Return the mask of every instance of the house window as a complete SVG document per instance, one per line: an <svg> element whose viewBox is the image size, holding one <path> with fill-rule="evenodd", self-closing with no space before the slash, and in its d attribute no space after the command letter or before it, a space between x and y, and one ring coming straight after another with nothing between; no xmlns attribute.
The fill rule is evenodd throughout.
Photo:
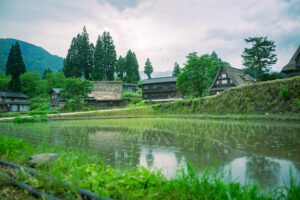
<svg viewBox="0 0 300 200"><path fill-rule="evenodd" d="M149 96L146 94L144 94L144 97L147 98Z"/></svg>
<svg viewBox="0 0 300 200"><path fill-rule="evenodd" d="M221 76L222 78L226 78L227 76L224 72Z"/></svg>
<svg viewBox="0 0 300 200"><path fill-rule="evenodd" d="M157 88L157 85L153 85L152 88L155 89Z"/></svg>
<svg viewBox="0 0 300 200"><path fill-rule="evenodd" d="M227 80L222 80L222 84L227 84Z"/></svg>
<svg viewBox="0 0 300 200"><path fill-rule="evenodd" d="M218 86L220 84L220 80L218 80L217 83Z"/></svg>

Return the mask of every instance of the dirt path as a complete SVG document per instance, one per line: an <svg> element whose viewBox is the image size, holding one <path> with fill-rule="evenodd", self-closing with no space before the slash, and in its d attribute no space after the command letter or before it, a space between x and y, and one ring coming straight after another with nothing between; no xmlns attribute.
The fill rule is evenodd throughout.
<svg viewBox="0 0 300 200"><path fill-rule="evenodd" d="M76 112L65 113L53 114L48 114L46 115L50 117L57 116L67 116L83 114L94 113L102 113L107 112L114 111L129 110L134 108L118 108L120 109L115 109L99 110L90 111ZM3 118L0 118L0 122L2 120L12 120L17 117L7 117ZM22 118L29 117L33 117L31 116L19 116L18 117ZM144 107L136 107L133 109L137 109L142 108Z"/></svg>

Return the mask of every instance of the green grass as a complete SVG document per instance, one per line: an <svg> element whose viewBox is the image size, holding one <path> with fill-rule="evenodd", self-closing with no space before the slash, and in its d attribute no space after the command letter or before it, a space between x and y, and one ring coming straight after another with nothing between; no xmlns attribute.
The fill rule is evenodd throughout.
<svg viewBox="0 0 300 200"><path fill-rule="evenodd" d="M275 188L268 192L260 190L258 186L254 184L244 185L229 181L226 177L218 176L212 171L208 170L199 177L190 166L187 171L180 170L175 178L168 179L162 175L160 171L155 170L151 172L143 167L139 167L136 169L117 169L105 164L98 155L81 151L66 151L56 147L56 148L46 145L40 145L35 148L26 142L11 138L0 136L0 143L0 151L6 153L0 154L0 158L26 165L28 157L34 153L41 153L50 152L59 154L59 159L55 162L51 163L48 167L42 165L38 166L38 170L79 187L84 188L101 195L117 199L279 199L300 199L300 186L295 184L295 179L290 182L291 187L281 187ZM14 173L16 178L41 189L46 189L47 192L62 198L76 198L76 193L69 190L61 190L54 184L39 177L32 177L25 173Z"/></svg>
<svg viewBox="0 0 300 200"><path fill-rule="evenodd" d="M231 88L224 91L217 95L200 98L196 99L179 101L163 104L157 110L163 113L191 114L195 113L199 114L203 113L208 114L267 114L274 113L272 114L291 113L300 113L299 101L300 95L300 76L287 79L282 79L271 81L261 82L253 84Z"/></svg>

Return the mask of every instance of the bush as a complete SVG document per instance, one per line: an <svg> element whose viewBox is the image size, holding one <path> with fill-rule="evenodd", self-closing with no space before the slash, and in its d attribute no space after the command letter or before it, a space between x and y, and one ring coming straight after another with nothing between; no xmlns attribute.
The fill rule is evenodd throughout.
<svg viewBox="0 0 300 200"><path fill-rule="evenodd" d="M47 111L41 110L31 110L33 111L28 111L27 114L30 115L40 115L55 114L59 114L60 112L56 110L49 111L48 109Z"/></svg>
<svg viewBox="0 0 300 200"><path fill-rule="evenodd" d="M47 122L48 120L48 118L46 117L24 117L22 118L18 117L14 119L13 122L16 123L28 123L43 122Z"/></svg>
<svg viewBox="0 0 300 200"><path fill-rule="evenodd" d="M5 136L1 136L0 134L0 155L3 155L7 153L21 153L21 149L28 145L25 141L19 139L7 137Z"/></svg>
<svg viewBox="0 0 300 200"><path fill-rule="evenodd" d="M281 85L280 90L280 94L281 98L285 101L290 99L290 93L288 89L288 88L283 85Z"/></svg>
<svg viewBox="0 0 300 200"><path fill-rule="evenodd" d="M152 105L153 110L159 110L161 106L161 104L156 104Z"/></svg>

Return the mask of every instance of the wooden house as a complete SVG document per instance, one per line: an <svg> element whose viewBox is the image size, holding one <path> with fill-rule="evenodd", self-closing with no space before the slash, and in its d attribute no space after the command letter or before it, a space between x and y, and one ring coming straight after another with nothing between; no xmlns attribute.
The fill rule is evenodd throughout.
<svg viewBox="0 0 300 200"><path fill-rule="evenodd" d="M209 94L212 95L216 94L229 88L238 86L248 84L254 81L249 75L244 75L243 71L240 69L235 68L227 66L221 66L219 70L212 83L209 89Z"/></svg>
<svg viewBox="0 0 300 200"><path fill-rule="evenodd" d="M177 77L163 77L159 78L154 78L146 80L145 80L141 83L142 89L142 99L144 100L159 101L163 102L164 101L171 101L177 99L182 99L182 93L176 89L176 83Z"/></svg>
<svg viewBox="0 0 300 200"><path fill-rule="evenodd" d="M281 72L287 74L288 79L290 77L291 77L300 75L300 45L298 48L291 59L288 64L284 66Z"/></svg>
<svg viewBox="0 0 300 200"><path fill-rule="evenodd" d="M138 88L137 84L124 83L123 86L123 90L127 92L134 93L138 93Z"/></svg>
<svg viewBox="0 0 300 200"><path fill-rule="evenodd" d="M64 88L52 88L50 92L49 91L50 97L50 102L51 110L57 109L61 109L67 102L67 100L63 98L61 98L60 93L60 91Z"/></svg>
<svg viewBox="0 0 300 200"><path fill-rule="evenodd" d="M8 92L0 91L0 112L26 112L30 110L30 103L27 103L27 99L29 99L30 98L26 95L20 92Z"/></svg>
<svg viewBox="0 0 300 200"><path fill-rule="evenodd" d="M120 81L94 81L94 87L92 93L87 96L89 97L85 100L87 103L87 105L92 105L97 108L110 107L118 107L125 106L129 103L129 99L123 99L122 93L123 89L123 83Z"/></svg>

